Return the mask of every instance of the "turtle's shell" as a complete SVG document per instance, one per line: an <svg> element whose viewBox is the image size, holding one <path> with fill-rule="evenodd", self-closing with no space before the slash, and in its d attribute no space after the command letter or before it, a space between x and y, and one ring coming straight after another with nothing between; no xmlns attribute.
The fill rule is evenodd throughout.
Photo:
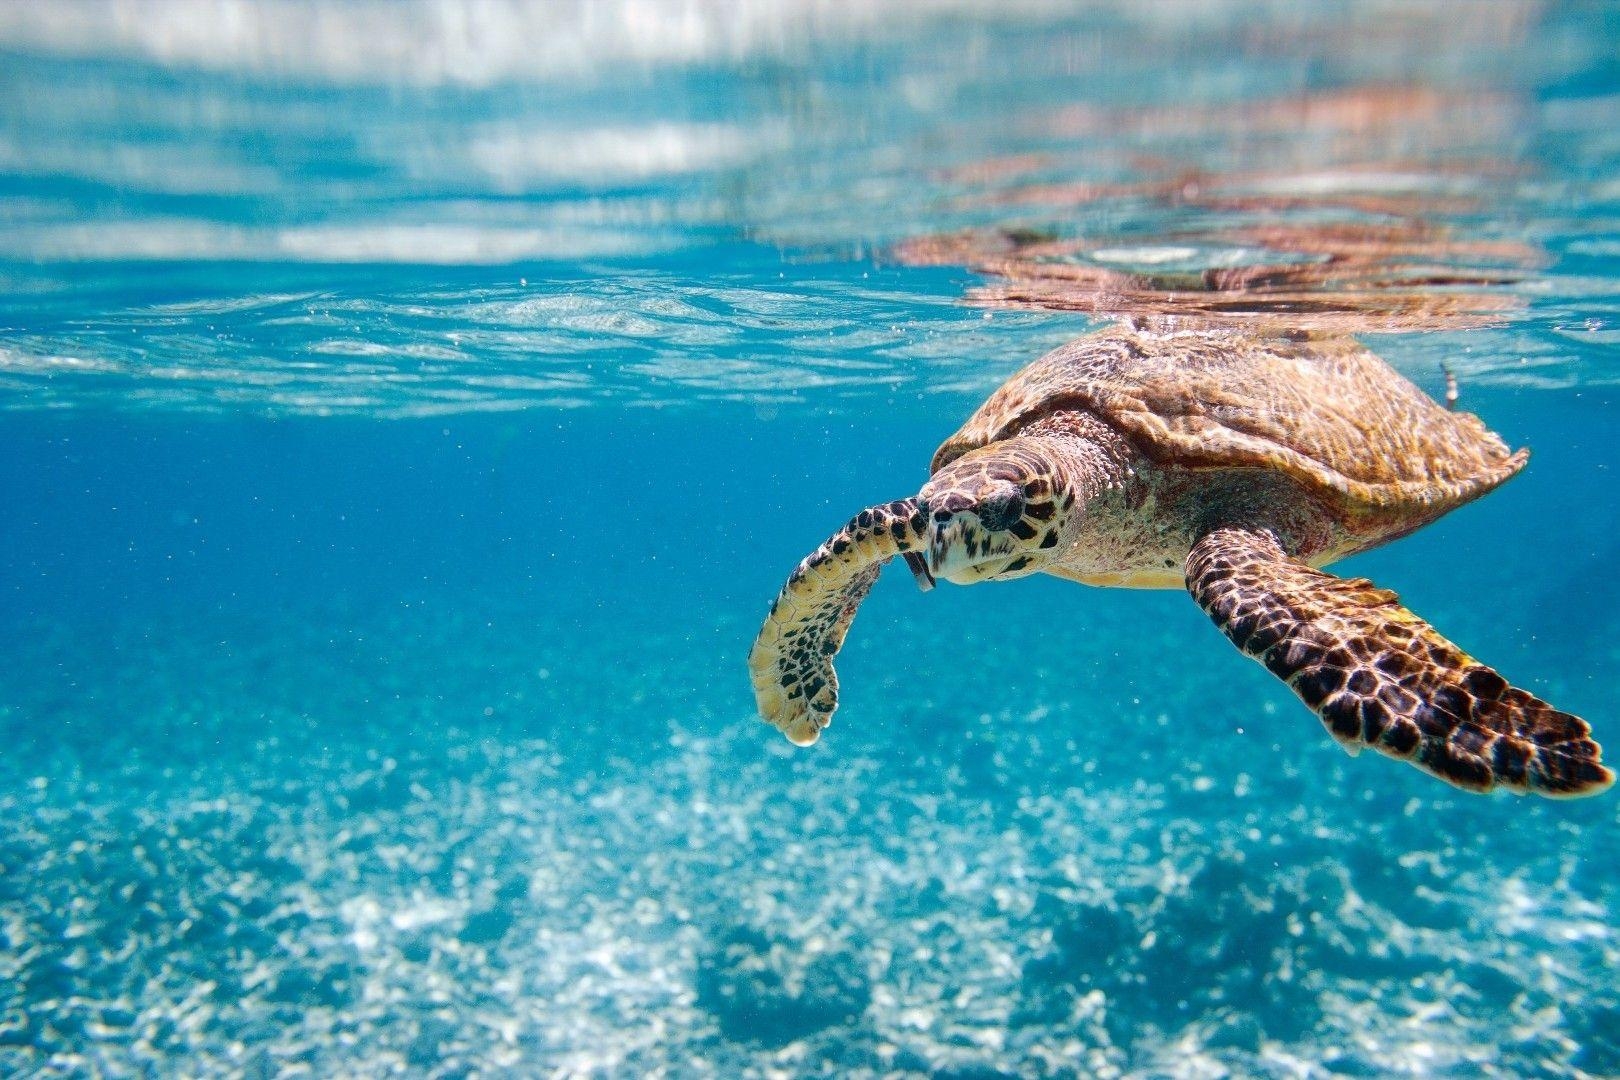
<svg viewBox="0 0 1620 1080"><path fill-rule="evenodd" d="M1443 408L1379 358L1349 338L1261 337L1235 330L1155 331L1122 327L1076 340L1035 361L1002 385L934 455L933 471L969 451L1013 436L1036 421L1064 411L1087 411L1119 430L1144 455L1167 469L1268 469L1287 475L1352 524L1363 517L1426 516L1470 500L1516 473L1528 458L1527 450L1514 453L1474 415Z"/></svg>

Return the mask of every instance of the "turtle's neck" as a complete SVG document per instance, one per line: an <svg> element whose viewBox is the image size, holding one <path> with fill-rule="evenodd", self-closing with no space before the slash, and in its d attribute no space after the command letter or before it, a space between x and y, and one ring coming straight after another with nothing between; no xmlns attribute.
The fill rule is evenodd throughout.
<svg viewBox="0 0 1620 1080"><path fill-rule="evenodd" d="M1090 413L1079 410L1066 410L1058 413L1037 417L1008 433L1008 438L1038 438L1060 442L1062 462L1070 480L1088 499L1106 490L1121 486L1129 476L1137 454L1127 439L1111 426Z"/></svg>

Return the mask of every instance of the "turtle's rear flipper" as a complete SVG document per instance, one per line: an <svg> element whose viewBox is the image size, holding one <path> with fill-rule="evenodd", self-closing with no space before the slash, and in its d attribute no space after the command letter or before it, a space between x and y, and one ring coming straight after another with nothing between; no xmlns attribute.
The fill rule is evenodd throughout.
<svg viewBox="0 0 1620 1080"><path fill-rule="evenodd" d="M774 602L749 654L749 668L760 714L797 745L810 745L827 725L837 704L837 679L832 664L858 608L888 560L925 544L926 517L910 498L863 510L798 565Z"/></svg>
<svg viewBox="0 0 1620 1080"><path fill-rule="evenodd" d="M1189 592L1234 644L1284 680L1352 754L1364 746L1401 758L1458 787L1483 793L1499 785L1514 791L1561 797L1595 794L1614 782L1586 722L1508 684L1498 673L1473 659L1400 604L1396 595L1363 579L1341 579L1292 561L1270 531L1220 527L1195 543L1185 564Z"/></svg>

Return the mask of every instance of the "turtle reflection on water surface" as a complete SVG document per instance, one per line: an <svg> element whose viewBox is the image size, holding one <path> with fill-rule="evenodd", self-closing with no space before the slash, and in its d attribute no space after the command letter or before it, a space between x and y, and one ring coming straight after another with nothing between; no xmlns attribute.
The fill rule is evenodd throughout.
<svg viewBox="0 0 1620 1080"><path fill-rule="evenodd" d="M749 656L760 714L800 746L815 742L838 704L833 660L860 604L888 559L903 555L925 588L938 577L961 585L1045 573L1093 585L1185 589L1233 643L1287 683L1350 753L1368 745L1462 788L1569 796L1594 794L1613 783L1586 722L1510 685L1367 580L1337 578L1318 568L1411 532L1506 481L1526 463L1473 415L1444 409L1364 347L1345 337L1279 336L1208 326L1175 329L1135 323L1079 339L1035 361L1002 385L936 453L920 494L864 510L801 562L778 596Z"/></svg>

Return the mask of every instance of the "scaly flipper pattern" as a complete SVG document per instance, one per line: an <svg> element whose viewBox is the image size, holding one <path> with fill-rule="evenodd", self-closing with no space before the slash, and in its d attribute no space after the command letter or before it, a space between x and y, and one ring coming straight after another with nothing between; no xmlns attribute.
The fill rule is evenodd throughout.
<svg viewBox="0 0 1620 1080"><path fill-rule="evenodd" d="M778 595L751 649L748 664L760 714L799 746L812 744L829 722L837 704L838 684L832 661L843 642L856 612L889 559L925 546L927 519L913 498L865 509L799 563Z"/></svg>
<svg viewBox="0 0 1620 1080"><path fill-rule="evenodd" d="M1400 604L1397 596L1363 579L1341 579L1293 561L1270 530L1230 527L1211 530L1192 547L1185 565L1188 590L1237 648L1263 663L1317 713L1334 737L1354 754L1364 745L1406 761L1460 788L1483 793L1497 786L1554 797L1590 795L1606 789L1614 779L1586 722L1508 684L1497 672L1473 659Z"/></svg>

